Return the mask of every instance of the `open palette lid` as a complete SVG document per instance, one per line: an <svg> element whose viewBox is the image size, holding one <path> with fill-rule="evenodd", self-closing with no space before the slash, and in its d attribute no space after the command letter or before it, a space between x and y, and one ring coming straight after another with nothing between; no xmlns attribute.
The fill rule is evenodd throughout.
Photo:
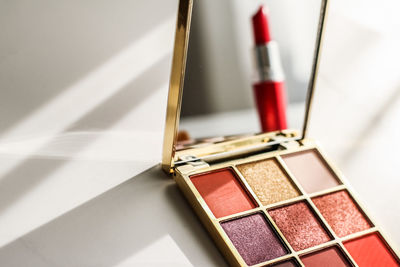
<svg viewBox="0 0 400 267"><path fill-rule="evenodd" d="M315 86L323 31L328 0L268 0L246 1L179 0L179 5L167 107L162 164L164 170L169 173L173 172L175 166L190 161L202 160L212 162L249 153L254 153L295 140L301 141L306 137L308 120ZM252 87L260 83L260 78L264 73L257 71L260 61L258 57L264 53L254 43L252 17L261 12L267 12L271 35L279 48L278 56L281 61L284 75L282 79L287 97L287 106L286 110L288 126L283 129L263 132L260 126L256 106L257 101ZM267 64L274 64L275 58L266 57Z"/></svg>

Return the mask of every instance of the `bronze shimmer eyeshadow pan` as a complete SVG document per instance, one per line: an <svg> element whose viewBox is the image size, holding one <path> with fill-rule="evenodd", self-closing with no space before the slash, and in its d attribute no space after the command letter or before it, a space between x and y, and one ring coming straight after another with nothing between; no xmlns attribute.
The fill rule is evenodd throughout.
<svg viewBox="0 0 400 267"><path fill-rule="evenodd" d="M339 191L333 193L313 198L312 200L328 223L336 234L337 236L342 237L358 232L369 229L372 226L360 210L347 191Z"/></svg>
<svg viewBox="0 0 400 267"><path fill-rule="evenodd" d="M253 265L277 258L287 254L288 252L280 240L263 215L259 213L252 215L220 223L225 232L244 260L249 265Z"/></svg>
<svg viewBox="0 0 400 267"><path fill-rule="evenodd" d="M330 169L327 164L317 150L313 149L304 151L285 155L282 156L285 163L293 174L295 178L299 181L302 186L307 193L312 193L320 191L334 187L340 184L339 183L335 175Z"/></svg>
<svg viewBox="0 0 400 267"><path fill-rule="evenodd" d="M301 250L321 244L330 241L331 239L327 232L315 216L308 205L303 201L297 203L274 209L270 210L269 213L289 243L295 251Z"/></svg>
<svg viewBox="0 0 400 267"><path fill-rule="evenodd" d="M299 196L300 194L295 186L284 172L276 159L267 159L267 160L252 162L236 166L263 205L267 205L286 200Z"/></svg>
<svg viewBox="0 0 400 267"><path fill-rule="evenodd" d="M190 177L192 182L216 218L220 218L226 216L255 208L256 205L251 197L247 193L240 183L236 174L231 168L227 168L191 176Z"/></svg>

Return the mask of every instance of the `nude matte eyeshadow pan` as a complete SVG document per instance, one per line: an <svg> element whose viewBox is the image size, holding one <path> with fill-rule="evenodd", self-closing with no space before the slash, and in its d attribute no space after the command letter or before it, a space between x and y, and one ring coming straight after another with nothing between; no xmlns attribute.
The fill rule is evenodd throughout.
<svg viewBox="0 0 400 267"><path fill-rule="evenodd" d="M229 168L214 171L192 176L190 178L192 182L216 218L222 217L248 210L252 209L256 207L255 203L243 188L233 170Z"/></svg>
<svg viewBox="0 0 400 267"><path fill-rule="evenodd" d="M322 158L318 151L314 150L309 150L285 155L282 156L283 160L295 177L300 183L307 193L312 193L320 191L334 187L340 184L339 183L332 171L329 168L326 162Z"/></svg>

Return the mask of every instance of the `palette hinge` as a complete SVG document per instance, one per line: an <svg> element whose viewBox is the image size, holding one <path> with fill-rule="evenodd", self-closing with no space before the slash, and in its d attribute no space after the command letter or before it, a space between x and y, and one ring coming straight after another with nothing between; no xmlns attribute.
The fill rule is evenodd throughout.
<svg viewBox="0 0 400 267"><path fill-rule="evenodd" d="M209 167L209 164L203 160L195 156L191 155L183 155L179 157L179 160L180 164L179 165L183 164L188 167L185 168L195 169L207 167Z"/></svg>
<svg viewBox="0 0 400 267"><path fill-rule="evenodd" d="M280 142L279 147L280 150L284 150L296 148L300 147L302 144L297 140L290 140L288 141Z"/></svg>

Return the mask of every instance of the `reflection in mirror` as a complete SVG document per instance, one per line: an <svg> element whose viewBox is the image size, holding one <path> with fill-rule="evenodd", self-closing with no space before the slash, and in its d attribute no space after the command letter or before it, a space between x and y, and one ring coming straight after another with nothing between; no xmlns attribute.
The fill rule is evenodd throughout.
<svg viewBox="0 0 400 267"><path fill-rule="evenodd" d="M180 144L189 144L195 138L249 134L287 129L302 130L308 85L311 73L320 12L321 0L256 0L252 1L242 0L194 0L186 70L183 92L183 97L178 140L184 140Z"/></svg>

